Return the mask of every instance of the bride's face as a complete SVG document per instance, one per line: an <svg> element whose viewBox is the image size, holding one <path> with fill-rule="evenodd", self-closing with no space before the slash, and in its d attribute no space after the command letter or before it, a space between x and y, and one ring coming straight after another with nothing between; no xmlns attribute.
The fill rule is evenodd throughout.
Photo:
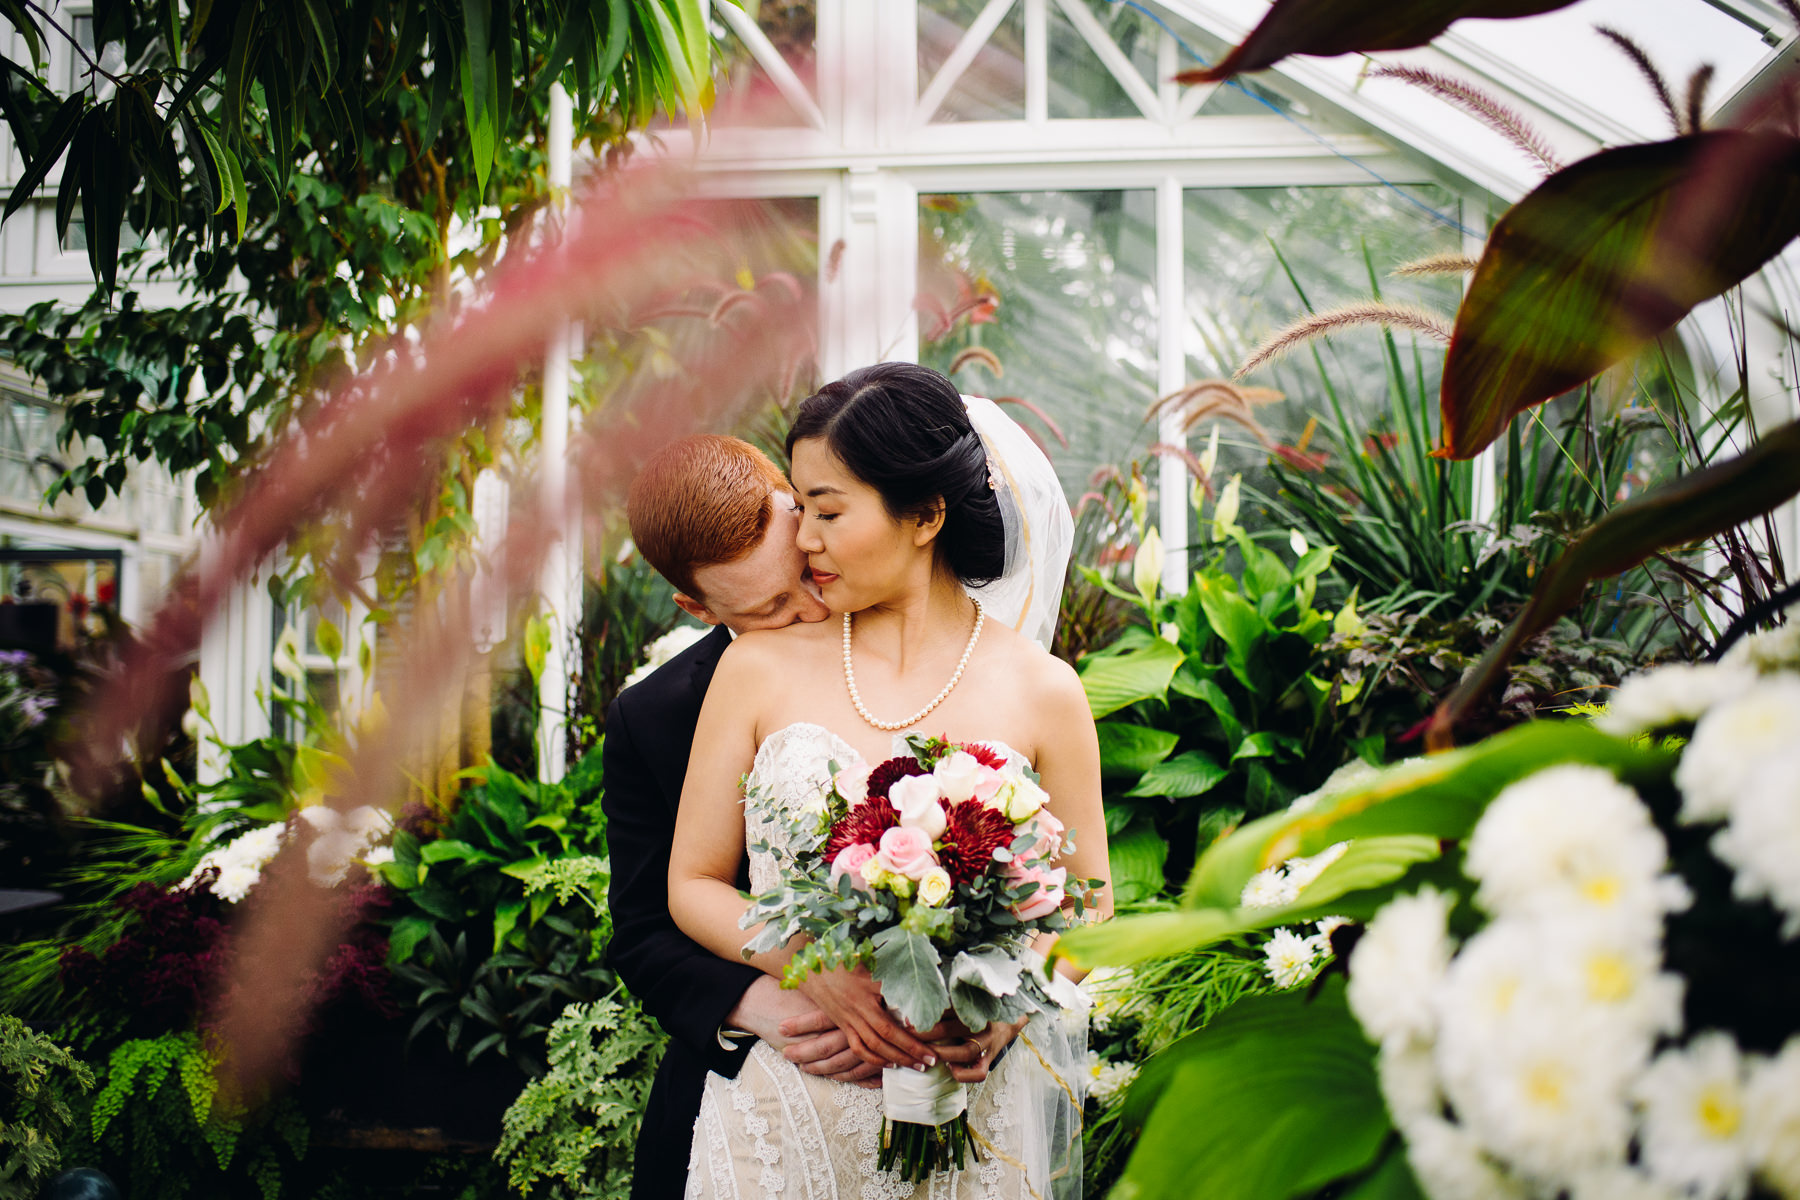
<svg viewBox="0 0 1800 1200"><path fill-rule="evenodd" d="M807 555L813 580L827 606L835 612L855 612L892 598L919 579L922 565L928 576L934 528L891 517L878 491L855 476L831 451L823 438L809 438L794 444L791 476L802 510L796 544Z"/></svg>

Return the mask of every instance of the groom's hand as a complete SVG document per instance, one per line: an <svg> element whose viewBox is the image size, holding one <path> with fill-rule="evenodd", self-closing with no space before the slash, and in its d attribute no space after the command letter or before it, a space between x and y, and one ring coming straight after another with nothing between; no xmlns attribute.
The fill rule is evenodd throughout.
<svg viewBox="0 0 1800 1200"><path fill-rule="evenodd" d="M848 1037L823 1011L811 1010L805 1014L785 1020L779 1026L783 1041L770 1043L781 1049L784 1056L805 1073L845 1082L859 1083L864 1086L879 1087L877 1080L882 1068L863 1060L850 1046Z"/></svg>
<svg viewBox="0 0 1800 1200"><path fill-rule="evenodd" d="M935 1053L898 1021L882 1002L880 987L866 968L842 969L813 973L800 986L800 990L846 1034L851 1049L865 1062L878 1066L932 1066L937 1060Z"/></svg>

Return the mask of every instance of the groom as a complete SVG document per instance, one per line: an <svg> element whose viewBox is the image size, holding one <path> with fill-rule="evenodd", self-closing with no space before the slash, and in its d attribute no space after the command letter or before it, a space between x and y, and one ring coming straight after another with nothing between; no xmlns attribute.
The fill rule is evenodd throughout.
<svg viewBox="0 0 1800 1200"><path fill-rule="evenodd" d="M747 964L722 960L681 933L667 911L667 878L677 810L699 710L720 657L736 632L825 620L830 614L813 589L805 557L796 547L797 513L784 476L761 452L739 439L705 435L678 440L651 459L632 484L626 506L634 540L642 556L676 587L676 604L715 630L638 684L621 692L608 709L605 730L603 800L613 872L609 895L614 925L608 963L671 1038L647 1103L636 1154L631 1200L679 1200L685 1189L690 1141L707 1072L735 1078L755 1037L768 1042L807 1073L855 1083L880 1072L851 1050L848 1039L808 998ZM965 1083L978 1081L1001 1044L995 1032L931 1047ZM899 1046L924 1048L891 1020L882 1035Z"/></svg>

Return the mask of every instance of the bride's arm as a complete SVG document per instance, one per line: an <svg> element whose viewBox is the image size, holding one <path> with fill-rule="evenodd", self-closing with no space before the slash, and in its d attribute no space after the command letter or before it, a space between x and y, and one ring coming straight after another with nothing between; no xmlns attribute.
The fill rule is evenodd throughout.
<svg viewBox="0 0 1800 1200"><path fill-rule="evenodd" d="M708 691L696 728L671 851L668 888L670 913L682 931L713 953L732 961L743 961L743 948L757 932L738 927L746 906L735 885L746 848L740 782L755 760L758 706L773 678L779 680L781 663L765 641L747 636L726 649ZM839 1025L860 1057L871 1063L928 1063L935 1060L925 1044L902 1029L881 1005L879 987L865 970L815 973L801 987L805 995ZM771 975L780 976L794 946L752 955L749 962Z"/></svg>
<svg viewBox="0 0 1800 1200"><path fill-rule="evenodd" d="M1099 752L1095 723L1078 677L1066 663L1052 658L1044 665L1047 677L1040 688L1037 712L1042 735L1038 740L1040 783L1049 798L1048 808L1068 830L1075 849L1065 849L1055 864L1067 870L1068 889L1073 895L1076 880L1100 879L1106 886L1085 895L1083 921L1108 920L1113 914L1108 843L1102 797ZM1060 961L1058 968L1078 977L1082 973Z"/></svg>

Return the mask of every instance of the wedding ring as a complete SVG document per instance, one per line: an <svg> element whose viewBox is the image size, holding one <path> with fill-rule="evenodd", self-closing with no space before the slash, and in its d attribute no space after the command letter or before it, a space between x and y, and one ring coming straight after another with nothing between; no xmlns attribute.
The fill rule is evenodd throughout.
<svg viewBox="0 0 1800 1200"><path fill-rule="evenodd" d="M977 1039L972 1037L965 1039L967 1044L976 1050L977 1059L981 1058L985 1053L985 1049Z"/></svg>

